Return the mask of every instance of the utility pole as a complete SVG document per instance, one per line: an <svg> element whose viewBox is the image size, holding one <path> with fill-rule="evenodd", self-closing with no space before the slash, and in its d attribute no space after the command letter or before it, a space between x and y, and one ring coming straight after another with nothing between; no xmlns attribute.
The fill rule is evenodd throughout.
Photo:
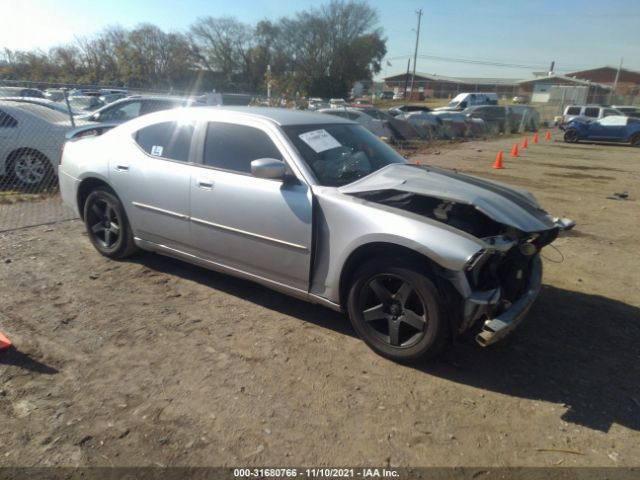
<svg viewBox="0 0 640 480"><path fill-rule="evenodd" d="M405 81L403 93L403 99L406 99L406 94L408 83L409 74L410 68L411 59L409 58L408 60L406 76L405 77Z"/></svg>
<svg viewBox="0 0 640 480"><path fill-rule="evenodd" d="M411 80L410 95L411 100L413 92L415 77L418 46L420 32L422 9L420 9L415 12L418 16L418 21L415 47L414 56L413 71Z"/></svg>
<svg viewBox="0 0 640 480"><path fill-rule="evenodd" d="M612 99L615 94L615 93L617 86L623 62L623 57L622 57L615 77L614 82L611 93L610 92L609 103L610 104L612 103Z"/></svg>

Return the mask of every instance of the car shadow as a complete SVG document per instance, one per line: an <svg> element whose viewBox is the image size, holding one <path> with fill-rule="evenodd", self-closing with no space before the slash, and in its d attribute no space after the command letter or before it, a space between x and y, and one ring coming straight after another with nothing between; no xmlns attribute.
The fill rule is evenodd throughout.
<svg viewBox="0 0 640 480"><path fill-rule="evenodd" d="M511 338L502 343L483 349L473 342L456 342L455 347L439 359L408 367L458 383L515 397L564 404L568 410L561 416L563 420L597 430L607 432L614 422L634 430L640 430L640 308L601 296L586 294L545 285L527 318ZM156 254L142 253L132 260L151 269L188 279L281 313L352 337L356 336L347 318L340 313L286 296L251 282L224 275Z"/></svg>
<svg viewBox="0 0 640 480"><path fill-rule="evenodd" d="M504 343L483 349L471 344L462 343L442 359L432 363L416 366L420 371L463 384L516 397L563 404L567 409L561 418L567 422L605 432L615 423L640 431L640 309L605 297L576 292L545 285L527 318L512 337Z"/></svg>
<svg viewBox="0 0 640 480"><path fill-rule="evenodd" d="M15 347L11 346L10 348L0 351L0 365L10 365L14 366L37 373L51 375L58 373L58 370L34 359L27 354L19 351Z"/></svg>
<svg viewBox="0 0 640 480"><path fill-rule="evenodd" d="M356 337L356 334L346 316L338 312L285 295L253 282L213 271L172 258L147 252L141 252L130 260L153 270L181 277L240 298L260 306L337 332L341 334Z"/></svg>

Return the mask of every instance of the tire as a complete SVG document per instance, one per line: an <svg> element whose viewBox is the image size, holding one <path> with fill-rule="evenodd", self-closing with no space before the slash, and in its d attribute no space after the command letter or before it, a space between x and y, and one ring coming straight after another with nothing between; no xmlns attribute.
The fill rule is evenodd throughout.
<svg viewBox="0 0 640 480"><path fill-rule="evenodd" d="M21 190L32 191L39 191L54 184L56 177L54 170L48 158L39 152L26 150L20 153L11 160L10 167L10 172L14 181Z"/></svg>
<svg viewBox="0 0 640 480"><path fill-rule="evenodd" d="M577 131L573 129L568 129L565 133L563 138L566 143L577 143L578 141L578 135Z"/></svg>
<svg viewBox="0 0 640 480"><path fill-rule="evenodd" d="M89 239L98 252L107 257L114 259L121 259L133 255L137 250L132 231L122 204L113 191L106 187L99 187L89 194L84 206L84 220Z"/></svg>
<svg viewBox="0 0 640 480"><path fill-rule="evenodd" d="M356 332L371 349L382 356L397 362L405 363L436 357L444 347L448 330L442 309L443 300L432 282L424 273L416 271L408 262L400 260L374 260L359 268L353 277L347 303L349 318Z"/></svg>
<svg viewBox="0 0 640 480"><path fill-rule="evenodd" d="M630 140L631 146L636 147L640 147L640 133L635 133Z"/></svg>

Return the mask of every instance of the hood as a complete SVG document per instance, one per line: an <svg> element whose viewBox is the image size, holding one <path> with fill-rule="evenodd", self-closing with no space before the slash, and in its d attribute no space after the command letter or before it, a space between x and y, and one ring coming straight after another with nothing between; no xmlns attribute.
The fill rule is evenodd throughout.
<svg viewBox="0 0 640 480"><path fill-rule="evenodd" d="M470 176L439 168L423 166L415 166L404 164L391 164L357 181L338 189L341 193L353 195L368 192L378 192L388 190L404 192L472 206L496 222L513 227L524 232L537 232L555 228L554 220L538 204L531 193L499 183Z"/></svg>

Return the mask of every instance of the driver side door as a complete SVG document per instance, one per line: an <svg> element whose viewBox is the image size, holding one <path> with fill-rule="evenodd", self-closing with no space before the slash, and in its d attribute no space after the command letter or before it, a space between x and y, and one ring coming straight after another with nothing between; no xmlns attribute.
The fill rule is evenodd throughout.
<svg viewBox="0 0 640 480"><path fill-rule="evenodd" d="M305 182L294 177L283 179L268 179L253 177L250 162L264 157L288 161L277 135L258 126L221 122L209 122L202 126L204 135L201 165L195 166L191 180L190 197L192 243L198 255L215 264L278 284L304 292L308 291L312 238L312 196L310 188Z"/></svg>

